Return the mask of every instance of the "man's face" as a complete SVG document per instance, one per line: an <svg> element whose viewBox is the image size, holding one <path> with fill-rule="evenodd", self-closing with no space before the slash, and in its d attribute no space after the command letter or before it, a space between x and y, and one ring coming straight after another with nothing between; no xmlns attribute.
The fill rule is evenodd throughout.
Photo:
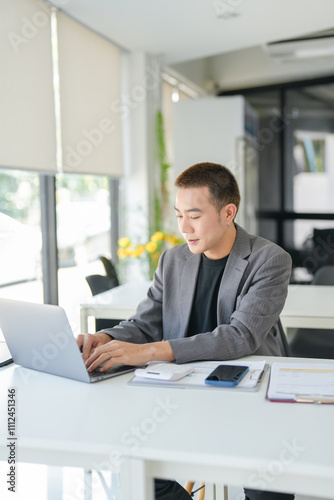
<svg viewBox="0 0 334 500"><path fill-rule="evenodd" d="M191 252L195 254L199 254L203 253L210 259L218 259L225 256L224 250L224 236L227 230L226 207L223 207L219 214L216 208L210 201L210 194L207 186L201 187L179 188L177 192L175 209L178 222L179 229L187 243Z"/></svg>

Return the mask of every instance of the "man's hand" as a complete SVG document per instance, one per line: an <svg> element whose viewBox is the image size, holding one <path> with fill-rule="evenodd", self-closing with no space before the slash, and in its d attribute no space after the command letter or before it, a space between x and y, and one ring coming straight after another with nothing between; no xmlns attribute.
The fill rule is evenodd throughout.
<svg viewBox="0 0 334 500"><path fill-rule="evenodd" d="M91 355L93 350L100 346L102 346L110 341L111 337L104 333L98 333L96 334L79 334L77 338L77 342L80 349L82 350L83 358L86 361Z"/></svg>
<svg viewBox="0 0 334 500"><path fill-rule="evenodd" d="M111 341L96 347L86 361L86 367L89 372L97 369L100 364L105 363L99 370L103 372L112 366L118 364L130 365L135 366L146 364L147 362L155 360L164 361L173 361L175 358L169 342L157 342L145 344L135 344L112 339Z"/></svg>

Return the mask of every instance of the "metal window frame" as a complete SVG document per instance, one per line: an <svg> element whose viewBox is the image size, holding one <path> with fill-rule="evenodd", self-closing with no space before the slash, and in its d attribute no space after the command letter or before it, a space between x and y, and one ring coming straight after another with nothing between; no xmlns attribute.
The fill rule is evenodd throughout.
<svg viewBox="0 0 334 500"><path fill-rule="evenodd" d="M299 213L291 211L285 209L286 204L285 189L286 176L285 167L286 139L286 131L284 126L279 133L279 138L281 153L279 169L280 181L280 204L279 209L275 211L259 210L258 215L259 219L268 219L276 221L276 242L284 248L285 244L284 232L284 225L287 220L300 220L304 219L315 220L334 220L334 214L328 213ZM330 84L334 84L334 75L313 79L299 80L262 86L242 88L218 92L216 96L224 96L241 95L245 96L262 92L275 90L279 91L280 109L281 115L284 121L286 118L286 101L287 91L309 86L313 86Z"/></svg>
<svg viewBox="0 0 334 500"><path fill-rule="evenodd" d="M59 267L58 262L57 231L56 204L56 175L39 174L40 194L41 216L42 248L43 293L44 303L49 304L58 305L59 301L58 274ZM117 244L119 236L119 212L118 208L119 200L119 180L114 178L109 178L110 206L110 214L111 230L110 234L111 242L111 250L113 257L113 261L117 264Z"/></svg>

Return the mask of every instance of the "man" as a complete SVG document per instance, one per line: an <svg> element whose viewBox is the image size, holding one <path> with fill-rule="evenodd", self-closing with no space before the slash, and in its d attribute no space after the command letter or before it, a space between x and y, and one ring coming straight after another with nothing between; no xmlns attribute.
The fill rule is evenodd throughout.
<svg viewBox="0 0 334 500"><path fill-rule="evenodd" d="M102 371L117 363L137 365L155 360L181 363L199 360L229 360L252 354L268 356L285 354L278 327L278 319L286 298L291 268L291 257L282 249L270 241L249 234L234 222L240 200L238 185L232 173L223 166L211 163L199 163L185 170L176 180L177 193L175 208L179 228L186 242L163 253L146 299L140 303L135 315L112 329L92 335L78 336L88 371L94 370L104 361ZM282 495L274 493L245 490L247 498L278 499L291 499L294 495ZM180 487L180 496L167 494L163 498L185 498ZM156 488L157 498L161 498Z"/></svg>

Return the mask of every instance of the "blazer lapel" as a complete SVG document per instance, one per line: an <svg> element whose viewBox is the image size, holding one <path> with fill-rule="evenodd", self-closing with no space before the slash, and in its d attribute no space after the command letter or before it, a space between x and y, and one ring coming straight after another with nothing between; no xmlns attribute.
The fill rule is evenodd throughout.
<svg viewBox="0 0 334 500"><path fill-rule="evenodd" d="M179 282L179 307L180 329L180 338L186 336L186 331L189 321L194 297L196 288L197 280L201 259L201 255L195 255L188 252L181 274Z"/></svg>
<svg viewBox="0 0 334 500"><path fill-rule="evenodd" d="M237 225L237 236L235 242L228 259L219 291L217 314L219 324L225 324L230 322L230 318L235 308L235 303L241 279L248 265L246 258L251 252L249 236L247 232ZM197 280L201 259L201 255L195 255L190 252L185 255L184 264L180 276L178 289L179 315L179 322L180 328L178 334L179 338L183 338L186 334L189 321L196 288Z"/></svg>
<svg viewBox="0 0 334 500"><path fill-rule="evenodd" d="M237 225L237 234L235 242L228 259L220 286L218 299L217 316L218 324L226 324L230 322L230 318L234 310L240 282L248 265L248 261L245 259L251 254L250 242L249 237L247 232Z"/></svg>

